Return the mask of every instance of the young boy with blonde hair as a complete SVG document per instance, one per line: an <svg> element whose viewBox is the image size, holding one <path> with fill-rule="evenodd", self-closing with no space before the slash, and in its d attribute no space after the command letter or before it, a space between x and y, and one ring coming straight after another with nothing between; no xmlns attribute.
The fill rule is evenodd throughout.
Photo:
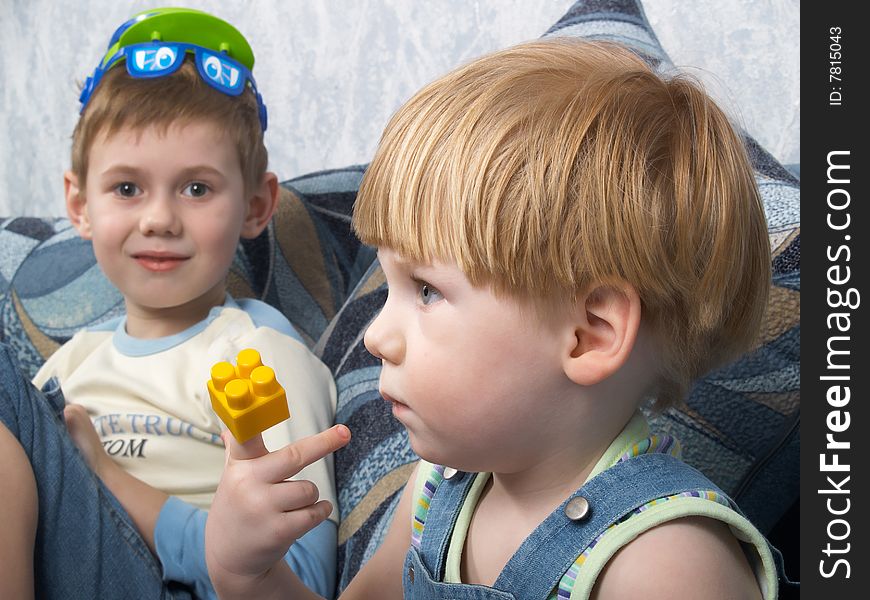
<svg viewBox="0 0 870 600"><path fill-rule="evenodd" d="M213 597L204 559L205 516L223 470L222 424L211 407L206 382L215 362L234 361L242 349L255 348L286 389L293 418L266 431L265 438L272 449L329 427L334 419L335 387L329 370L310 352L286 317L262 301L232 299L227 290L227 277L240 240L255 238L266 228L277 206L277 176L267 171L266 110L251 73L254 56L245 38L227 22L197 10L164 8L142 12L123 24L112 38L105 56L81 92L82 112L73 136L72 169L64 175L68 216L81 237L92 242L99 268L124 296L124 314L97 327L79 332L51 356L33 380L37 387L59 385L68 404L64 413L69 436L58 418L64 399L51 392L56 415L44 397L23 383L4 350L4 391L0 445L4 477L19 495L0 505L5 530L0 544L2 597L25 597L31 594L69 598L186 596ZM286 561L309 583L328 596L335 585L336 517L318 525ZM336 502L331 458L314 464L300 475L316 485L322 498ZM89 472L89 465L106 486L102 487Z"/></svg>
<svg viewBox="0 0 870 600"><path fill-rule="evenodd" d="M747 349L758 331L770 282L770 253L763 210L743 144L723 113L697 85L680 76L663 80L631 52L611 43L559 39L525 44L481 58L425 87L394 115L360 187L353 225L364 242L375 246L390 290L385 304L366 332L365 346L382 361L380 392L408 433L413 450L423 459L407 484L383 544L346 589L346 598L520 598L776 598L777 578L773 553L760 533L712 482L680 461L677 441L650 434L641 406L660 411L680 401L691 381ZM282 457L227 440L228 462L207 522L206 553L211 576L221 598L313 597L278 559L319 509L258 511L280 481L314 459L346 443L350 432L341 427L304 441ZM245 535L284 522L277 537Z"/></svg>

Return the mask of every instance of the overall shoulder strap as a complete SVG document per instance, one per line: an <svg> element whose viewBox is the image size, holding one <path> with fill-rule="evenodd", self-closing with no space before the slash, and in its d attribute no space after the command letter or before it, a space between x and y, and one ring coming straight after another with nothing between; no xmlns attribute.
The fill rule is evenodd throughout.
<svg viewBox="0 0 870 600"><path fill-rule="evenodd" d="M423 493L424 497L418 498L418 502L428 502L428 506L423 507L423 520L418 519L416 506L415 513L414 530L412 534L412 545L418 548L422 562L435 580L442 581L449 542L458 517L467 495L475 479L475 474L458 471L449 468L437 467L443 478L430 478ZM429 489L432 494L426 494Z"/></svg>
<svg viewBox="0 0 870 600"><path fill-rule="evenodd" d="M687 491L700 489L711 490L724 495L710 480L694 468L667 454L655 453L641 455L618 463L587 482L543 521L523 543L506 565L493 587L513 594L516 598L545 600L581 552L612 524L637 508L655 499ZM578 506L589 506L585 512L576 510Z"/></svg>

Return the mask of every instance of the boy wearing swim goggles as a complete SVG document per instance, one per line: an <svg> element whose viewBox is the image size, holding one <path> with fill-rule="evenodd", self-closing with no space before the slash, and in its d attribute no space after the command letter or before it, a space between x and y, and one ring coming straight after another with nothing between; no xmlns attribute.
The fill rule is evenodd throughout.
<svg viewBox="0 0 870 600"><path fill-rule="evenodd" d="M336 392L329 370L310 352L286 317L263 302L232 299L225 282L240 239L255 239L268 225L278 201L277 177L268 171L263 135L267 125L266 110L251 72L255 58L245 38L232 25L198 10L163 8L138 14L117 29L102 60L82 88L80 119L73 134L72 169L65 174L66 203L73 227L91 243L100 268L124 297L125 313L95 329L79 332L50 358L33 380L38 388L59 380L65 401L66 432L41 393L23 384L1 386L21 393L1 403L0 449L2 473L24 475L16 500L0 508L3 523L14 523L0 539L0 596L7 597L38 596L79 597L214 597L204 559L204 520L225 464L220 421L212 411L205 384L213 363L234 358L242 348L256 348L287 391L294 418L266 431L266 444L274 449L332 426ZM335 503L332 463L324 458L298 475L307 482L288 482L283 500L293 509L313 505L323 521L286 555L288 563L300 576L329 597L334 588L337 523L328 502Z"/></svg>

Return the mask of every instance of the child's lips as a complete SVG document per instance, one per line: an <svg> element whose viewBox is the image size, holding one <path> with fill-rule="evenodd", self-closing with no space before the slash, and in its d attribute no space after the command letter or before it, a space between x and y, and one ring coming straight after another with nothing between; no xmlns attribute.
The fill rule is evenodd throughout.
<svg viewBox="0 0 870 600"><path fill-rule="evenodd" d="M157 252L153 253L144 252L133 255L134 260L144 268L153 272L167 272L176 268L188 259L186 256L170 253Z"/></svg>
<svg viewBox="0 0 870 600"><path fill-rule="evenodd" d="M392 405L394 414L396 410L408 410L409 407L405 404L395 399L385 392L381 390L380 393L385 400Z"/></svg>

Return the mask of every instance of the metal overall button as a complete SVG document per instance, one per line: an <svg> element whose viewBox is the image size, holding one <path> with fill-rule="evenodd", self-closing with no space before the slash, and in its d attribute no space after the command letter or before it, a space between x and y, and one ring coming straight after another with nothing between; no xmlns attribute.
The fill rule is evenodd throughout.
<svg viewBox="0 0 870 600"><path fill-rule="evenodd" d="M454 478L459 472L457 469L450 467L445 467L443 473L443 478L446 480L450 480Z"/></svg>
<svg viewBox="0 0 870 600"><path fill-rule="evenodd" d="M590 507L587 499L581 496L577 496L568 501L564 509L564 513L566 517L573 521L580 521L586 519L588 515Z"/></svg>

